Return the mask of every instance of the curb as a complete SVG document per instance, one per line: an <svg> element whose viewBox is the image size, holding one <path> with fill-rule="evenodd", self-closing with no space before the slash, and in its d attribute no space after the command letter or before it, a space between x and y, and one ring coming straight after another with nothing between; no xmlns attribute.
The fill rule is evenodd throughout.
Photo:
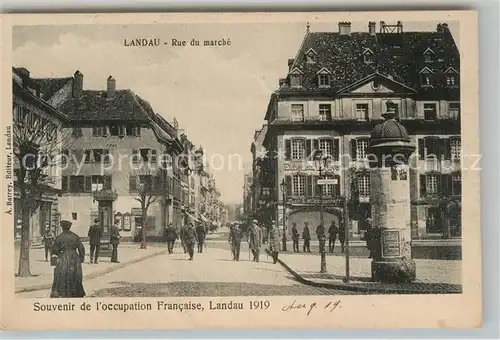
<svg viewBox="0 0 500 340"><path fill-rule="evenodd" d="M310 280L304 278L284 262L278 258L278 263L280 263L289 273L293 275L296 280L303 284L309 285L315 287L332 289L365 293L394 294L453 294L462 293L462 287L449 292L434 290L416 289L400 288L389 288L367 287L353 285L342 283L335 283L317 282ZM271 255L268 249L265 249L267 254Z"/></svg>
<svg viewBox="0 0 500 340"><path fill-rule="evenodd" d="M169 250L161 250L163 251L158 251L151 254L128 261L129 262L120 263L115 266L110 267L103 270L94 272L83 276L83 280L88 280L93 279L118 270L125 267L160 255L166 254ZM52 283L46 283L44 284L38 284L26 287L19 288L15 289L15 293L22 293L35 291L49 289L52 287Z"/></svg>

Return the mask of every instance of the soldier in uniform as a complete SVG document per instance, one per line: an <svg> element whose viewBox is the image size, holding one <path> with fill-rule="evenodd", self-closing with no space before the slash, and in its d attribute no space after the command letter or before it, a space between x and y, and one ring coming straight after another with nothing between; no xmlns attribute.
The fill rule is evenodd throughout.
<svg viewBox="0 0 500 340"><path fill-rule="evenodd" d="M202 253L203 251L203 247L206 235L205 227L201 224L201 223L197 225L196 230L198 246L198 253Z"/></svg>
<svg viewBox="0 0 500 340"><path fill-rule="evenodd" d="M263 234L262 229L258 226L258 222L256 220L252 220L252 225L249 231L249 246L253 254L253 261L255 262L259 262L260 252L260 248L262 245Z"/></svg>
<svg viewBox="0 0 500 340"><path fill-rule="evenodd" d="M97 217L95 220L94 218L94 223L89 229L88 234L90 246L90 263L94 263L97 264L100 250L100 241L102 234L102 230L100 226L99 225L99 220Z"/></svg>
<svg viewBox="0 0 500 340"><path fill-rule="evenodd" d="M311 235L310 237L309 223L308 222L304 222L304 228L302 234L302 238L304 241L303 247L303 251L306 252L311 253L310 246Z"/></svg>
<svg viewBox="0 0 500 340"><path fill-rule="evenodd" d="M115 263L119 263L118 258L118 245L120 241L120 235L118 226L120 221L121 220L115 220L115 224L110 227L110 244L112 245L112 249L111 262Z"/></svg>
<svg viewBox="0 0 500 340"><path fill-rule="evenodd" d="M243 237L243 234L240 226L239 225L235 225L231 227L229 235L229 243L230 243L233 256L233 260L238 261L239 262L241 241Z"/></svg>
<svg viewBox="0 0 500 340"><path fill-rule="evenodd" d="M45 261L48 262L48 259L51 258L52 254L52 250L51 249L54 242L54 235L50 229L50 226L47 226L44 233L43 238L45 254Z"/></svg>
<svg viewBox="0 0 500 340"><path fill-rule="evenodd" d="M297 227L295 222L293 222L292 225L292 234L293 248L294 252L300 252L299 245L299 238L300 236L298 232Z"/></svg>
<svg viewBox="0 0 500 340"><path fill-rule="evenodd" d="M196 242L197 238L196 231L192 223L189 223L184 232L184 241L187 251L189 254L189 260L193 260L194 252L194 246Z"/></svg>
<svg viewBox="0 0 500 340"><path fill-rule="evenodd" d="M316 229L316 234L318 239L319 245L319 251L321 252L325 251L326 235L326 233L323 220L319 224Z"/></svg>
<svg viewBox="0 0 500 340"><path fill-rule="evenodd" d="M332 220L331 224L328 230L329 246L329 252L333 254L336 239L338 232L338 228L335 222Z"/></svg>
<svg viewBox="0 0 500 340"><path fill-rule="evenodd" d="M269 234L269 248L273 258L273 263L275 264L277 263L280 246L278 229L277 228L275 224L275 221L273 221L271 227Z"/></svg>
<svg viewBox="0 0 500 340"><path fill-rule="evenodd" d="M177 238L177 232L175 228L172 223L169 223L166 229L166 239L167 243L168 253L171 254L173 253L174 245L175 242Z"/></svg>
<svg viewBox="0 0 500 340"><path fill-rule="evenodd" d="M339 229L339 240L341 244L341 252L344 253L345 239L345 227L343 223L342 223Z"/></svg>

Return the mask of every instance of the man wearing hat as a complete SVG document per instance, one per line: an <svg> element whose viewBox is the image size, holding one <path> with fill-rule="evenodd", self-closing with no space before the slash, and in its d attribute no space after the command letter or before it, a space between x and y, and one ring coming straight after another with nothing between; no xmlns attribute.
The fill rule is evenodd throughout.
<svg viewBox="0 0 500 340"><path fill-rule="evenodd" d="M97 218L95 219L94 220L94 224L90 226L88 233L89 240L90 246L90 261L91 265L93 263L97 264L100 250L100 242L102 234L102 230L100 226L99 225L99 219Z"/></svg>
<svg viewBox="0 0 500 340"><path fill-rule="evenodd" d="M112 251L111 262L118 263L119 263L118 258L118 250L117 252L118 245L120 241L120 235L118 226L120 222L119 218L115 220L115 224L110 227L110 243L112 246Z"/></svg>
<svg viewBox="0 0 500 340"><path fill-rule="evenodd" d="M229 243L230 243L233 256L233 260L238 261L239 261L240 253L240 247L243 236L242 230L238 224L235 224L235 225L231 227L229 235Z"/></svg>
<svg viewBox="0 0 500 340"><path fill-rule="evenodd" d="M252 225L249 231L249 246L253 254L253 261L255 262L259 262L260 252L260 248L262 244L263 235L262 234L262 230L258 225L258 224L257 220L253 220Z"/></svg>
<svg viewBox="0 0 500 340"><path fill-rule="evenodd" d="M273 219L271 226L271 228L269 234L269 249L272 255L273 259L273 263L275 264L277 263L280 246L279 236L276 224L274 220Z"/></svg>
<svg viewBox="0 0 500 340"><path fill-rule="evenodd" d="M192 223L189 223L186 228L184 234L185 240L184 240L189 256L189 260L193 260L194 252L194 248L197 238L196 230L195 229Z"/></svg>
<svg viewBox="0 0 500 340"><path fill-rule="evenodd" d="M43 237L44 246L45 254L45 261L48 262L48 259L51 258L51 250L54 240L54 236L50 228L50 224L47 224Z"/></svg>

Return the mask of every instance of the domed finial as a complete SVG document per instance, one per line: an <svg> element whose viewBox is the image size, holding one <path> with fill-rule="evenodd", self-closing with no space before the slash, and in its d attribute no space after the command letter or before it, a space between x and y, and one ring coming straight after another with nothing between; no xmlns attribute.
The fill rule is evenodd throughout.
<svg viewBox="0 0 500 340"><path fill-rule="evenodd" d="M396 116L396 113L393 111L389 111L387 112L382 114L382 117L386 120L394 120Z"/></svg>

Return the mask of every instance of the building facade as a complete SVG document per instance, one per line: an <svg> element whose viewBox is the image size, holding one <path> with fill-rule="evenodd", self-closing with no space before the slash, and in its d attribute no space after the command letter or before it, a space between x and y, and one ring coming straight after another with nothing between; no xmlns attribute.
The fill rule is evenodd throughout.
<svg viewBox="0 0 500 340"><path fill-rule="evenodd" d="M292 223L296 222L300 232L306 221L315 227L320 221L320 191L323 198L325 223L342 222L347 209L348 225L353 238L362 237L371 214L368 142L372 128L382 121L384 113L393 112L407 129L417 150L412 157L410 176L412 232L413 238L447 238L461 236L460 201L461 197L460 74L460 58L458 49L447 24L439 24L435 31L405 32L402 21L392 25L381 22L378 31L375 22L369 22L365 32L352 32L350 23L342 22L338 24L338 32L310 32L309 27L295 58L288 60L288 75L279 80L279 88L271 96L266 114L267 131L262 144L268 152L266 162L271 174L262 178L262 187L270 186L269 202L277 202L274 213L280 221L286 213L286 226L289 234ZM313 158L318 150L329 157L320 170ZM328 183L318 185L320 177ZM283 203L283 191L287 197Z"/></svg>

